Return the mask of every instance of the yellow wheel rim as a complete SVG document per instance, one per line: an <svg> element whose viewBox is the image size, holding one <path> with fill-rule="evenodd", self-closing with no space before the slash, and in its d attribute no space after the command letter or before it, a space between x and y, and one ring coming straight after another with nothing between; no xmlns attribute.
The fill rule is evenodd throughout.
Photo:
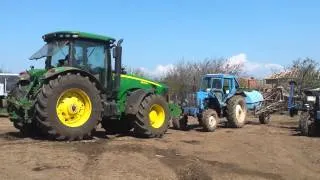
<svg viewBox="0 0 320 180"><path fill-rule="evenodd" d="M56 111L58 118L63 125L70 127L79 127L86 123L90 117L92 111L92 107L90 99L88 95L83 91L79 89L75 88L71 89L69 89L63 92L60 96L57 102L56 109Z"/></svg>
<svg viewBox="0 0 320 180"><path fill-rule="evenodd" d="M163 107L157 104L153 104L155 105L152 105L150 109L149 116L150 123L153 128L159 128L164 124L165 118L165 112Z"/></svg>

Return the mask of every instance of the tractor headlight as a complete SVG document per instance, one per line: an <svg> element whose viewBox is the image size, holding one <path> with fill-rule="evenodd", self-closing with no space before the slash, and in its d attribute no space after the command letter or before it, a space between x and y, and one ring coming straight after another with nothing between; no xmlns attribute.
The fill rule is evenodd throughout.
<svg viewBox="0 0 320 180"><path fill-rule="evenodd" d="M307 102L313 102L313 104L316 100L316 97L314 96L307 96L306 98Z"/></svg>

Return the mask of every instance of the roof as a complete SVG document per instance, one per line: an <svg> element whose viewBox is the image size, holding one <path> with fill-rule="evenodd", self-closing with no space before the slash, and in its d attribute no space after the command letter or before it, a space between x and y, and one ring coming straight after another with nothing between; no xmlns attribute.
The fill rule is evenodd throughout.
<svg viewBox="0 0 320 180"><path fill-rule="evenodd" d="M44 40L45 41L49 41L53 39L62 38L75 38L91 40L96 41L113 43L115 40L114 38L106 36L91 33L76 31L58 31L56 32L48 33L42 36L42 37Z"/></svg>
<svg viewBox="0 0 320 180"><path fill-rule="evenodd" d="M236 78L236 76L227 74L207 74L202 77L209 77L224 78Z"/></svg>
<svg viewBox="0 0 320 180"><path fill-rule="evenodd" d="M282 71L284 72L275 73L265 78L266 79L284 79L297 78L298 74L298 71L295 69L291 69L293 70Z"/></svg>

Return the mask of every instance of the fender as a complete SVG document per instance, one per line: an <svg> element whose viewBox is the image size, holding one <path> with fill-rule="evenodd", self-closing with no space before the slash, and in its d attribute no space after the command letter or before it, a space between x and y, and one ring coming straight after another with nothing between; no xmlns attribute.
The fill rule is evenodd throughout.
<svg viewBox="0 0 320 180"><path fill-rule="evenodd" d="M95 82L96 85L99 90L103 90L103 87L100 82L96 77L89 73L83 70L73 67L56 67L58 68L53 68L47 71L44 75L44 80L48 80L56 77L60 75L65 75L63 74L71 73L75 74L80 73L82 75L89 77L91 81Z"/></svg>
<svg viewBox="0 0 320 180"><path fill-rule="evenodd" d="M142 100L147 96L154 93L154 92L142 89L138 89L138 90L133 91L129 93L128 94L126 103L125 112L127 114L135 115L138 112L139 106Z"/></svg>

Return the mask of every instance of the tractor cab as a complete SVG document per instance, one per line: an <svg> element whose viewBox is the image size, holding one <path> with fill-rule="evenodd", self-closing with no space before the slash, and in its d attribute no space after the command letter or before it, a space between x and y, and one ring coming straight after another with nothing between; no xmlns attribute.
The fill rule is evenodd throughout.
<svg viewBox="0 0 320 180"><path fill-rule="evenodd" d="M201 82L200 90L198 94L200 96L199 99L202 99L210 95L216 97L222 105L224 101L236 92L239 87L239 83L237 81L234 76L230 75L220 74L207 74L202 77Z"/></svg>
<svg viewBox="0 0 320 180"><path fill-rule="evenodd" d="M53 68L70 67L76 68L87 72L92 75L106 88L108 87L110 91L115 88L111 87L114 83L112 79L112 73L114 72L116 76L114 81L118 81L115 85L119 86L120 76L122 68L121 67L121 48L120 44L114 45L115 39L105 36L81 32L65 31L59 31L61 32L48 33L42 37L46 43L42 48L32 55L29 59L34 60L45 58L45 69L48 70ZM112 63L111 50L113 50L113 57L115 58L114 69L112 71ZM122 40L119 41L121 44Z"/></svg>

